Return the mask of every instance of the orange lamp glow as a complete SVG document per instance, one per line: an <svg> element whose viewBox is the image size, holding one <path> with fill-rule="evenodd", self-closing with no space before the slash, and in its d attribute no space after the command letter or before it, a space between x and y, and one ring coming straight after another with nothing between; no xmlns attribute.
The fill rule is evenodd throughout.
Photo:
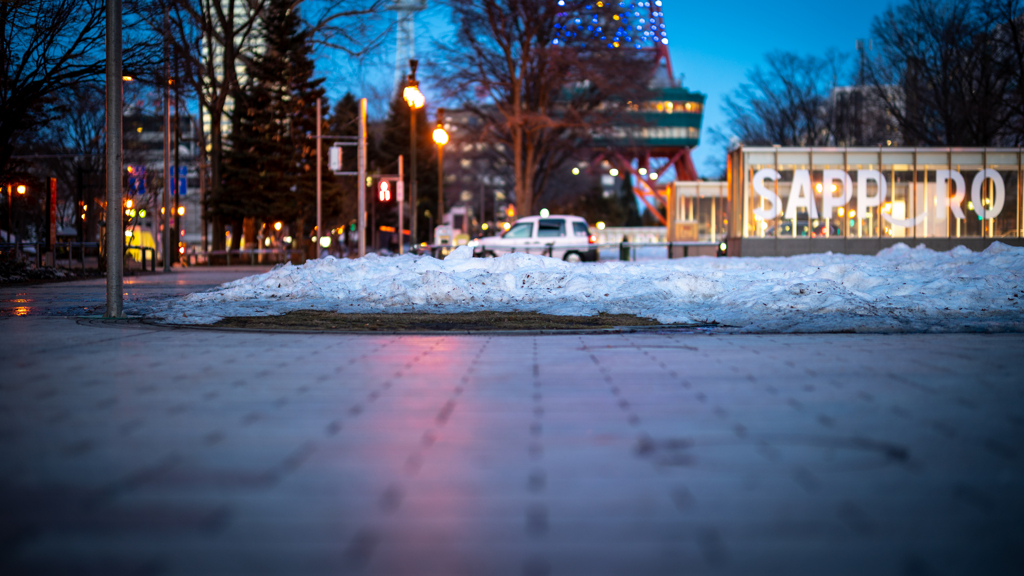
<svg viewBox="0 0 1024 576"><path fill-rule="evenodd" d="M442 127L438 126L433 132L432 134L434 142L441 146L445 145L449 141L449 137L446 131Z"/></svg>

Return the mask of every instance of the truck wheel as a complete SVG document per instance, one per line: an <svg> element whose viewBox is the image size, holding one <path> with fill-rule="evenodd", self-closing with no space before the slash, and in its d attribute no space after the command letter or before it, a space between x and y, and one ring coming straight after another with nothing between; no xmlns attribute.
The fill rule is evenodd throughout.
<svg viewBox="0 0 1024 576"><path fill-rule="evenodd" d="M563 258L564 262L574 263L578 263L583 261L582 255L578 252L572 251L566 253Z"/></svg>

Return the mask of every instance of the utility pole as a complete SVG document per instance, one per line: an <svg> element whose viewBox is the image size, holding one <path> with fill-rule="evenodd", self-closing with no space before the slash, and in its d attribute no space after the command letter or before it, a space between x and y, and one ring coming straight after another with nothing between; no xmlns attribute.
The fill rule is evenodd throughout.
<svg viewBox="0 0 1024 576"><path fill-rule="evenodd" d="M357 201L358 239L358 252L360 257L365 256L366 250L366 169L367 157L366 134L367 99L362 97L359 101L357 170L358 174L357 193L358 197Z"/></svg>
<svg viewBox="0 0 1024 576"><path fill-rule="evenodd" d="M106 213L106 256L107 266L106 289L106 318L123 318L123 245L122 172L122 105L123 95L122 60L122 0L107 0L106 6L106 151L107 206Z"/></svg>
<svg viewBox="0 0 1024 576"><path fill-rule="evenodd" d="M443 167L443 153L444 145L447 141L447 135L443 128L444 116L444 108L438 108L437 113L437 127L435 130L434 139L438 146L438 198L436 211L437 213L437 225L443 225L444 205L444 190ZM428 231L428 243L433 244L433 230Z"/></svg>
<svg viewBox="0 0 1024 576"><path fill-rule="evenodd" d="M322 234L322 147L322 132L321 98L317 98L316 103L316 205L316 243L315 250L318 258L320 253L320 238Z"/></svg>
<svg viewBox="0 0 1024 576"><path fill-rule="evenodd" d="M165 273L171 271L170 242L170 231L171 213L169 188L171 184L170 165L170 84L171 80L169 66L169 14L165 7L164 22L165 35L164 42L165 75L164 88L164 126L163 177L162 210L163 232L162 236L163 252L163 269Z"/></svg>
<svg viewBox="0 0 1024 576"><path fill-rule="evenodd" d="M398 180L396 183L396 197L398 208L398 251L399 255L403 255L404 235L403 211L404 197L404 182L403 155L398 155Z"/></svg>
<svg viewBox="0 0 1024 576"><path fill-rule="evenodd" d="M174 176L173 180L174 184L174 209L172 217L174 224L174 249L170 253L175 258L180 259L178 249L181 240L179 208L180 178L181 180L180 155L180 107L179 102L180 92L178 80L179 73L177 48L174 50L174 77L173 81L174 93Z"/></svg>
<svg viewBox="0 0 1024 576"><path fill-rule="evenodd" d="M414 244L417 239L417 149L418 147L416 125L417 117L417 107L411 105L410 130L410 222L411 239ZM415 77L417 65L417 60L410 60L411 73L410 80L415 83Z"/></svg>

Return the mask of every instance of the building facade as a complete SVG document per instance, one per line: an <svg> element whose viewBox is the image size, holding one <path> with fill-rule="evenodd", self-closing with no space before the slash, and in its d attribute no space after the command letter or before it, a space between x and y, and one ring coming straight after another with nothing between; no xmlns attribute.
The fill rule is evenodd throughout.
<svg viewBox="0 0 1024 576"><path fill-rule="evenodd" d="M872 254L900 242L944 251L960 245L979 251L995 241L1024 246L1024 221L1022 217L1022 148L818 148L740 147L728 153L728 212L726 220L729 256L780 256L812 252Z"/></svg>

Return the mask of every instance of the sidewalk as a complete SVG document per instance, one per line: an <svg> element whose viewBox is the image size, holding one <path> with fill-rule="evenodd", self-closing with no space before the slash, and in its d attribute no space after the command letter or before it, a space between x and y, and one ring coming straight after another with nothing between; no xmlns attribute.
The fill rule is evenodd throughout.
<svg viewBox="0 0 1024 576"><path fill-rule="evenodd" d="M94 278L83 280L10 286L0 286L0 317L33 315L62 316L102 315L106 307L106 278ZM271 266L186 267L175 266L170 274L146 272L124 277L125 309L130 310L133 304L142 301L172 297L209 289L230 281L269 270Z"/></svg>
<svg viewBox="0 0 1024 576"><path fill-rule="evenodd" d="M1017 574L1024 563L1024 450L1024 335L764 335L406 336L306 335L174 329L58 316L78 306L103 306L102 281L27 286L16 291L30 315L0 320L0 574L19 574L546 575L808 574ZM165 297L217 284L254 269L189 271L125 282L129 298Z"/></svg>

